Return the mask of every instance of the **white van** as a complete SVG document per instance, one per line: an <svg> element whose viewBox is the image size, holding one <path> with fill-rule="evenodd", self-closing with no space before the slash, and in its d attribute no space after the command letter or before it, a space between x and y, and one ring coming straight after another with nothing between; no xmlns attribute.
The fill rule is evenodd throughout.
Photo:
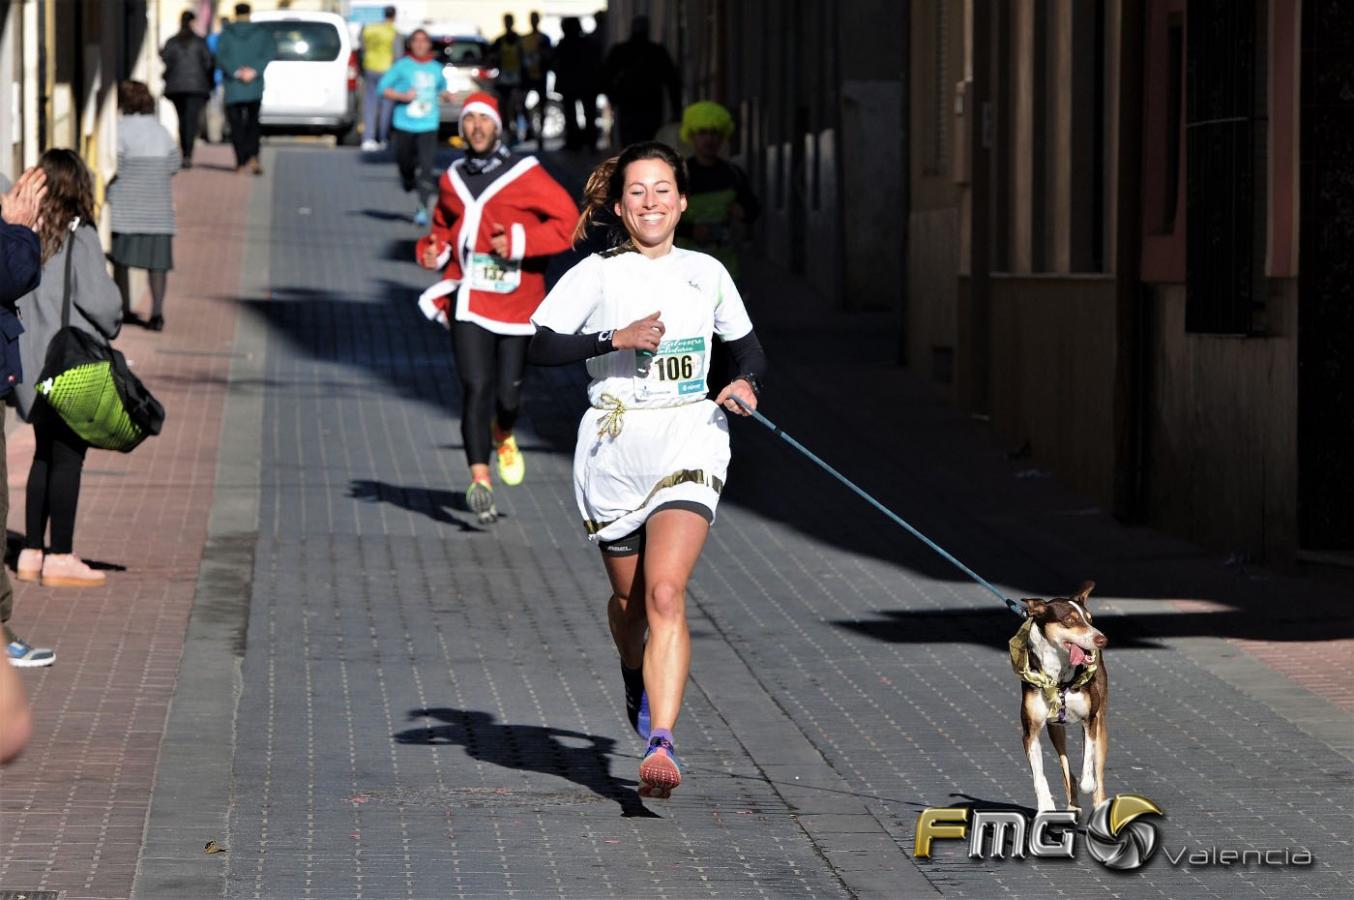
<svg viewBox="0 0 1354 900"><path fill-rule="evenodd" d="M273 133L332 133L344 144L354 139L358 113L358 59L344 20L335 13L281 10L255 12L251 18L258 26L271 30L276 40L276 56L264 72L264 91L260 111L260 126L263 131Z"/></svg>

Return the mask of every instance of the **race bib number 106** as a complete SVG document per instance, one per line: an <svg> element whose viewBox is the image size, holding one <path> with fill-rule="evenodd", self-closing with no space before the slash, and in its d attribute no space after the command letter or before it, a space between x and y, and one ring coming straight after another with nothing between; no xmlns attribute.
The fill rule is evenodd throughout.
<svg viewBox="0 0 1354 900"><path fill-rule="evenodd" d="M642 378L637 386L637 394L644 399L675 399L706 392L705 377L706 341L704 337L697 337L663 341L649 362L647 375Z"/></svg>

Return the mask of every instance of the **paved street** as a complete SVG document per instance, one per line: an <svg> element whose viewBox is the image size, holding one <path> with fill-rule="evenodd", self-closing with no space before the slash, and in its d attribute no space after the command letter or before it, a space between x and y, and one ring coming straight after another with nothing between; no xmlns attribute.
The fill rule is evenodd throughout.
<svg viewBox="0 0 1354 900"><path fill-rule="evenodd" d="M14 624L29 639L58 648L55 668L24 673L39 729L27 755L0 776L0 888L86 897L432 898L437 897L1345 897L1354 895L1354 594L1328 581L1256 569L1113 519L993 441L992 435L893 364L895 319L837 313L795 277L756 260L747 268L748 304L775 366L764 397L766 414L1014 597L1064 595L1089 576L1112 684L1108 791L1148 796L1165 810L1156 857L1132 875L1106 870L1079 847L1077 860L969 860L965 843L938 840L933 860L913 859L916 816L926 806L1030 807L1034 794L1019 738L1019 691L1004 645L1019 623L987 594L755 424L735 422L731 480L689 595L695 665L677 737L687 779L671 801L641 801L634 789L641 744L625 723L619 671L605 623L606 579L576 517L569 470L584 381L581 369L531 370L522 440L529 471L524 486L497 490L501 521L481 528L465 508L455 365L446 333L422 318L413 301L431 278L410 261L415 232L390 161L326 147L281 143L268 148L263 180L198 168L175 180L183 229L164 339L130 333L128 352L169 407L171 429L129 457L92 455L76 548L119 567L104 590L80 594L23 586ZM1172 865L1167 854L1206 849L1309 850L1311 866ZM22 487L32 449L27 428L10 434L11 530L22 527ZM558 170L575 189L577 161Z"/></svg>

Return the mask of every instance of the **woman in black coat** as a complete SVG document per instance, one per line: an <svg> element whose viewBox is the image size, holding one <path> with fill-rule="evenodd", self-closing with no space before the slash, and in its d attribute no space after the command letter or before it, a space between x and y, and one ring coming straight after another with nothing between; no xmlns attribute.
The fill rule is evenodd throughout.
<svg viewBox="0 0 1354 900"><path fill-rule="evenodd" d="M165 95L175 106L179 122L179 138L184 168L191 167L191 157L203 110L214 86L214 62L205 40L191 28L196 16L191 10L182 13L180 31L168 40L161 51L161 57L165 65Z"/></svg>

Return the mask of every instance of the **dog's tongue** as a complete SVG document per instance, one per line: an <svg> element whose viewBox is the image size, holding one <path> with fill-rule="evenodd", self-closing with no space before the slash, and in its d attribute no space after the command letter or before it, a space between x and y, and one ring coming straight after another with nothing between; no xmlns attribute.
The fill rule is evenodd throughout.
<svg viewBox="0 0 1354 900"><path fill-rule="evenodd" d="M1074 643L1069 644L1070 661L1073 666L1081 666L1086 660L1088 655L1081 647Z"/></svg>

